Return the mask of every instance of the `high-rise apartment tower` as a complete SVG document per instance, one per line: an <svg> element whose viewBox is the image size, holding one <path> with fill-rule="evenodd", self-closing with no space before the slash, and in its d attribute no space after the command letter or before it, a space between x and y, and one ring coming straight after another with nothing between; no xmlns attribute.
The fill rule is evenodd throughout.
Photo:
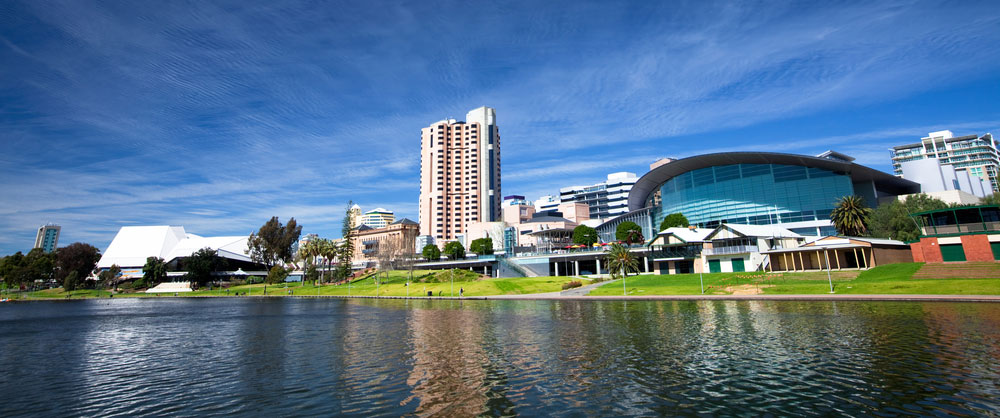
<svg viewBox="0 0 1000 418"><path fill-rule="evenodd" d="M60 225L47 224L38 228L35 243L33 248L42 248L46 253L54 251L57 247L58 240L61 229Z"/></svg>
<svg viewBox="0 0 1000 418"><path fill-rule="evenodd" d="M921 142L893 147L890 151L895 174L903 175L902 163L929 158L934 158L938 160L941 166L952 166L956 172L966 171L970 177L975 177L988 180L993 193L1000 192L1000 151L995 140L989 132L982 135L969 135L956 137L950 130L931 132L927 137L922 138Z"/></svg>
<svg viewBox="0 0 1000 418"><path fill-rule="evenodd" d="M500 198L500 143L495 110L488 107L481 107L468 112L465 122L449 119L440 121L422 129L421 142L421 174L419 212L420 235L429 235L441 240L452 240L465 232L468 225L474 222L492 222L501 219Z"/></svg>

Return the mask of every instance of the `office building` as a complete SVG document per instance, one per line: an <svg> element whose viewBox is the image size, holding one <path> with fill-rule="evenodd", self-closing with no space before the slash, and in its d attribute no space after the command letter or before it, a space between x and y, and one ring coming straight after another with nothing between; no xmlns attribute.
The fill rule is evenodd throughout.
<svg viewBox="0 0 1000 418"><path fill-rule="evenodd" d="M421 176L418 220L420 225L420 235L430 235L442 241L454 240L464 233L469 224L475 222L493 222L501 219L500 141L494 108L482 107L468 112L465 122L452 119L438 121L421 130Z"/></svg>
<svg viewBox="0 0 1000 418"><path fill-rule="evenodd" d="M61 229L60 225L47 224L38 228L35 243L33 248L42 248L46 253L54 251L57 248L58 240Z"/></svg>
<svg viewBox="0 0 1000 418"><path fill-rule="evenodd" d="M361 224L377 229L386 227L387 226L395 221L394 212L381 208L377 208L366 212L361 216Z"/></svg>
<svg viewBox="0 0 1000 418"><path fill-rule="evenodd" d="M979 178L988 181L991 194L1000 191L997 175L1000 170L1000 152L998 152L997 144L990 133L979 135L969 135L957 137L949 130L930 133L918 143L909 144L893 147L890 151L895 174L906 178L903 168L904 163L911 161L933 158L938 160L942 166L951 166L960 177L964 171L970 178Z"/></svg>
<svg viewBox="0 0 1000 418"><path fill-rule="evenodd" d="M622 215L628 212L628 198L629 192L638 179L635 173L625 172L608 174L606 181L588 186L573 186L560 189L560 202L580 202L588 205L591 219L607 219Z"/></svg>
<svg viewBox="0 0 1000 418"><path fill-rule="evenodd" d="M941 164L938 158L926 158L924 159L905 161L900 164L900 168L903 178L919 183L921 187L921 191L931 196L941 195L945 192L957 192L961 195L968 195L975 201L969 202L960 199L960 203L976 203L978 199L993 193L991 183L986 179L975 175L971 175L967 169L957 169L951 164Z"/></svg>

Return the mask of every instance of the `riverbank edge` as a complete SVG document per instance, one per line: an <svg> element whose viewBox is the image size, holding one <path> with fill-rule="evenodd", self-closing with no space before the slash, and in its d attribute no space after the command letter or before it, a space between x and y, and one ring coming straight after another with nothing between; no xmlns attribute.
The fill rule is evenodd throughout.
<svg viewBox="0 0 1000 418"><path fill-rule="evenodd" d="M288 298L321 299L327 298L340 299L386 299L409 300L545 300L568 301L687 301L696 300L751 301L911 301L938 302L985 302L1000 303L1000 295L933 295L911 294L821 294L783 295L655 295L633 296L562 296L558 294L529 294L525 295L502 295L457 297L449 296L432 297L420 296L359 296L337 295L261 295L239 296L205 295L179 296L129 296L123 298L132 299L230 298ZM81 298L75 299L53 298L39 298L35 299L16 299L8 302L56 302L90 300L101 300L107 298Z"/></svg>

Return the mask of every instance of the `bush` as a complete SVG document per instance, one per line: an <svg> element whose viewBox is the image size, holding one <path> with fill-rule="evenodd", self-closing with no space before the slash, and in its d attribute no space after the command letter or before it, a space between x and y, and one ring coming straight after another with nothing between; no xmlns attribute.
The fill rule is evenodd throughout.
<svg viewBox="0 0 1000 418"><path fill-rule="evenodd" d="M565 283L562 286L562 290L566 290L583 286L582 285L582 282L578 281L572 281Z"/></svg>
<svg viewBox="0 0 1000 418"><path fill-rule="evenodd" d="M267 283L272 284L280 283L284 281L288 276L288 270L278 265L274 265L270 270L268 274L266 279Z"/></svg>
<svg viewBox="0 0 1000 418"><path fill-rule="evenodd" d="M65 278L63 284L64 291L69 292L76 290L79 286L79 282L78 275L77 271L74 270L69 272Z"/></svg>

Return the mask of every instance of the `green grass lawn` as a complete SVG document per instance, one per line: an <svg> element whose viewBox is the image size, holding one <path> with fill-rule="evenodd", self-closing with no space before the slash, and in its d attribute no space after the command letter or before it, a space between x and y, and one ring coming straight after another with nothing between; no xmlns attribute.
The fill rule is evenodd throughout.
<svg viewBox="0 0 1000 418"><path fill-rule="evenodd" d="M443 271L415 270L412 275L405 271L391 271L387 278L380 274L377 285L375 275L364 276L348 284L315 286L310 283L284 283L275 285L253 284L182 293L177 296L234 296L238 293L257 296L317 295L366 296L426 296L429 290L435 296L458 296L460 288L466 296L513 295L558 292L563 284L575 279L569 277L555 276L524 278L487 278L467 270ZM901 263L877 267L864 272L848 271L831 273L835 290L839 294L907 294L1000 295L1000 279L912 279L913 275L923 263ZM725 295L738 294L822 294L830 291L827 272L815 272L768 274L750 272L704 274L705 294ZM644 275L627 277L626 286L629 295L693 295L702 294L698 274L681 275ZM106 290L78 290L68 293L57 288L29 293L12 293L11 298L50 299L109 297ZM593 290L590 295L622 295L622 282L616 281ZM158 297L153 293L120 293L114 297ZM451 280L454 273L454 286Z"/></svg>
<svg viewBox="0 0 1000 418"><path fill-rule="evenodd" d="M322 295L361 296L426 296L429 290L435 296L459 296L460 289L464 289L464 296L475 296L525 294L559 292L563 284L572 280L568 277L542 277L493 279L465 270L443 271L415 270L410 281L410 273L405 271L389 271L388 278L379 274L377 285L375 275L364 276L348 284L315 286L311 283L302 283L260 284L233 286L226 289L218 288L179 293L178 296L188 297L203 296L234 296L238 293L254 296ZM64 292L59 288L21 294L22 298L52 299L108 297L108 290L97 291L92 289ZM157 294L137 293L118 293L113 297L158 297ZM160 296L173 296L172 292L158 295Z"/></svg>
<svg viewBox="0 0 1000 418"><path fill-rule="evenodd" d="M963 295L1000 295L1000 279L912 279L913 274L921 267L923 263L901 263L876 267L864 272L831 272L835 292L842 294L940 294ZM826 271L767 275L760 273L720 273L704 274L705 294L727 295L732 294L816 294L829 293L830 286ZM693 295L701 293L699 275L695 274L677 275L634 276L627 279L626 286L629 295ZM621 281L602 286L592 291L589 295L623 295Z"/></svg>

